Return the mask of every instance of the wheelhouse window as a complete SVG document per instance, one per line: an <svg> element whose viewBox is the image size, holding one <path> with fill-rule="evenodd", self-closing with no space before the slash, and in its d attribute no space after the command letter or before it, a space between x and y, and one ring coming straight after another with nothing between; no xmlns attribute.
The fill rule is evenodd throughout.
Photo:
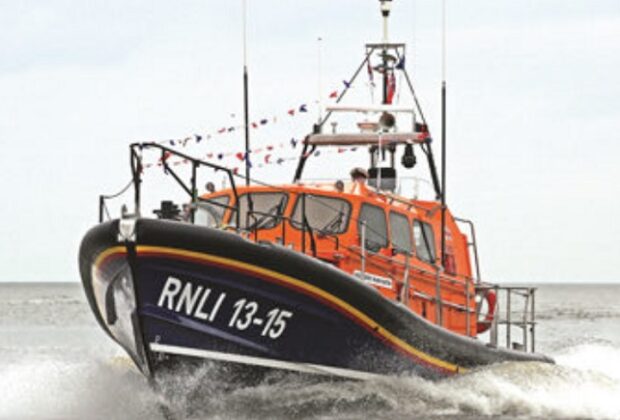
<svg viewBox="0 0 620 420"><path fill-rule="evenodd" d="M413 227L413 233L416 253L418 258L423 261L430 263L434 263L436 259L435 248L435 240L432 225L415 219Z"/></svg>
<svg viewBox="0 0 620 420"><path fill-rule="evenodd" d="M375 252L382 248L387 247L388 243L387 225L385 212L382 208L368 204L363 204L361 208L358 223L360 238L362 234L362 223L365 223L365 245L366 249Z"/></svg>
<svg viewBox="0 0 620 420"><path fill-rule="evenodd" d="M215 228L222 226L224 215L230 201L230 197L227 195L221 195L223 196L202 199L198 202L194 218L194 224L204 226Z"/></svg>
<svg viewBox="0 0 620 420"><path fill-rule="evenodd" d="M262 192L258 193L247 193L239 196L240 227L247 230L264 229L270 229L276 227L281 221L281 217L286 207L288 200L288 194L280 192ZM235 214L231 215L231 223L235 223ZM250 211L250 197L252 204L252 211Z"/></svg>
<svg viewBox="0 0 620 420"><path fill-rule="evenodd" d="M331 197L307 194L305 197L305 216L308 223L311 228L319 233L327 235L332 234L339 234L345 232L349 222L351 210L351 204L345 200ZM302 229L303 218L304 197L299 195L296 201L292 216L292 224L295 228Z"/></svg>
<svg viewBox="0 0 620 420"><path fill-rule="evenodd" d="M403 253L410 254L412 250L411 229L408 218L404 215L394 212L390 212L390 237L392 246L397 253Z"/></svg>

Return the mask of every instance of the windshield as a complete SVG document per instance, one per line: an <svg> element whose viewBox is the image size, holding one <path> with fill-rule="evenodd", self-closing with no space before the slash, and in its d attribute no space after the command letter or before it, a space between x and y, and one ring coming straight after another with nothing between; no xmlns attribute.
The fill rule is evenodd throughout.
<svg viewBox="0 0 620 420"><path fill-rule="evenodd" d="M217 228L221 226L223 221L223 217L227 208L230 199L228 195L221 195L223 196L201 199L198 204L194 217L194 224L202 226Z"/></svg>
<svg viewBox="0 0 620 420"><path fill-rule="evenodd" d="M384 210L380 207L365 203L361 207L358 223L358 227L361 238L363 229L365 228L365 247L369 250L375 252L387 246L387 224Z"/></svg>
<svg viewBox="0 0 620 420"><path fill-rule="evenodd" d="M350 203L342 199L313 195L305 195L305 215L310 227L324 234L336 234L345 232L348 226L351 209ZM299 196L296 202L292 218L292 223L294 227L301 228L302 224L302 219L303 197Z"/></svg>
<svg viewBox="0 0 620 420"><path fill-rule="evenodd" d="M413 227L413 233L416 252L419 259L429 263L434 263L436 259L435 250L435 243L434 234L431 225L427 223L416 220L415 219Z"/></svg>
<svg viewBox="0 0 620 420"><path fill-rule="evenodd" d="M263 192L259 193L251 193L252 212L249 212L249 198L250 194L243 194L239 196L239 202L240 220L241 228L250 230L259 229L269 229L273 228L279 224L288 200L288 196L286 193L274 192ZM235 222L234 214L231 219L231 223Z"/></svg>

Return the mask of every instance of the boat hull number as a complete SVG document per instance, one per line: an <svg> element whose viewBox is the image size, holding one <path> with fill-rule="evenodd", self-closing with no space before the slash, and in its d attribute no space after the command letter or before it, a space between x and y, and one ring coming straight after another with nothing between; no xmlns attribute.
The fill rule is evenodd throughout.
<svg viewBox="0 0 620 420"><path fill-rule="evenodd" d="M255 330L263 337L275 340L283 335L287 327L287 322L294 316L293 312L277 307L261 308L260 304L253 300L244 297L234 300L229 298L225 292L184 281L169 275L159 295L157 306L171 311L198 319L204 322L213 323L224 317L224 323L228 328L240 331Z"/></svg>

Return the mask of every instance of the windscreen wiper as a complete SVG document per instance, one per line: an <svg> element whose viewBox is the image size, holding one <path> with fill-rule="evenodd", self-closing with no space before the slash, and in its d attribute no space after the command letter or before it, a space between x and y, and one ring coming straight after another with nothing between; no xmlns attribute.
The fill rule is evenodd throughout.
<svg viewBox="0 0 620 420"><path fill-rule="evenodd" d="M281 215L283 209L282 208L284 203L285 197L283 197L280 202L273 206L253 223L246 229L250 230L259 229L263 228L266 223L265 222Z"/></svg>
<svg viewBox="0 0 620 420"><path fill-rule="evenodd" d="M342 225L343 217L344 213L340 210L337 215L331 220L322 228L320 230L321 233L335 233L339 230L341 223Z"/></svg>

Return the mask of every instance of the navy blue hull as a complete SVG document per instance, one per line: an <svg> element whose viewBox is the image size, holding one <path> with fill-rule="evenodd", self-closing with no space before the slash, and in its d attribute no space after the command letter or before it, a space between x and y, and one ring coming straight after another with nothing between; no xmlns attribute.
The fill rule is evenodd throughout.
<svg viewBox="0 0 620 420"><path fill-rule="evenodd" d="M138 278L149 278L148 282L139 282L138 289L142 298L141 313L143 320L145 340L156 348L205 350L222 353L249 356L274 361L300 363L344 368L366 372L395 372L422 368L404 355L397 352L387 343L375 337L373 333L322 300L306 294L302 291L276 284L268 280L218 267L159 257L152 257L139 261L137 273ZM184 305L177 312L178 298L159 302L170 275L180 281L184 289L193 291L196 298L194 306ZM198 306L208 289L209 294L201 307ZM283 319L275 325L279 314L288 315ZM219 302L217 313L211 318L215 305Z"/></svg>
<svg viewBox="0 0 620 420"><path fill-rule="evenodd" d="M363 378L378 374L415 373L425 377L440 377L462 372L477 366L508 360L549 360L542 356L489 348L473 340L434 326L399 304L386 299L373 289L353 277L317 260L277 246L256 244L229 233L179 223L151 220L138 220L133 241L118 243L118 221L95 227L84 239L80 253L82 279L93 310L105 330L124 347L145 373L152 374L172 361L211 359L222 363L357 378Z"/></svg>

